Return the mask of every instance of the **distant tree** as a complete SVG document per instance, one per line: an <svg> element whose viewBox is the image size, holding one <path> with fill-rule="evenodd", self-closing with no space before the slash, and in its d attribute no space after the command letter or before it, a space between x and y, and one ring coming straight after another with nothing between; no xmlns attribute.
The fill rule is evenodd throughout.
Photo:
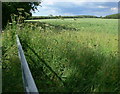
<svg viewBox="0 0 120 94"><path fill-rule="evenodd" d="M114 14L105 16L104 18L109 19L119 19L120 17L120 13L116 14Z"/></svg>
<svg viewBox="0 0 120 94"><path fill-rule="evenodd" d="M2 2L2 25L3 29L7 24L9 22L7 21L12 22L11 18L11 14L14 14L19 15L17 8L23 8L24 9L24 13L23 11L22 16L26 17L25 18L29 17L27 16L26 15L27 12L29 15L30 16L32 16L31 10L35 11L36 9L37 11L37 6L40 5L41 2Z"/></svg>
<svg viewBox="0 0 120 94"><path fill-rule="evenodd" d="M48 16L53 17L53 15L51 14Z"/></svg>
<svg viewBox="0 0 120 94"><path fill-rule="evenodd" d="M60 16L55 16L56 19L60 18L58 17Z"/></svg>
<svg viewBox="0 0 120 94"><path fill-rule="evenodd" d="M61 15L57 16L59 17L60 20L62 16Z"/></svg>

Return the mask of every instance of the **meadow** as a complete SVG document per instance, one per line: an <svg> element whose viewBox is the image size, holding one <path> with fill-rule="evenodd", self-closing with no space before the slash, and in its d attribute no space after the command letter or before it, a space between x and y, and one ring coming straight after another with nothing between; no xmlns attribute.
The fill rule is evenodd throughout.
<svg viewBox="0 0 120 94"><path fill-rule="evenodd" d="M20 62L18 58L17 52L17 48L15 34L18 33L23 49L34 79L38 88L39 92L116 92L120 92L119 84L120 84L118 69L118 20L116 19L84 18L79 19L50 19L32 20L28 20L22 24L21 29L16 25L8 26L2 35L3 41L3 75L4 91L14 91L14 92L23 90L22 83L22 79L20 67ZM8 80L8 77L13 77L13 78ZM14 87L14 90L10 89Z"/></svg>

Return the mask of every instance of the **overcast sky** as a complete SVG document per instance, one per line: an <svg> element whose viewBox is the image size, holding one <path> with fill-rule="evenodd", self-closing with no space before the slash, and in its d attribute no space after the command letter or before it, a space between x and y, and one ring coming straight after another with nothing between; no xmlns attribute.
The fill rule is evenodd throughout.
<svg viewBox="0 0 120 94"><path fill-rule="evenodd" d="M38 11L34 12L36 13L32 12L33 16L47 16L51 14L55 16L58 15L70 16L75 15L89 15L102 16L106 16L106 15L118 13L118 0L100 0L102 1L96 0L97 1L93 0L81 0L81 3L80 0L58 0L60 1L56 0L43 0L42 4L41 2L42 7L39 6L38 8L39 12Z"/></svg>

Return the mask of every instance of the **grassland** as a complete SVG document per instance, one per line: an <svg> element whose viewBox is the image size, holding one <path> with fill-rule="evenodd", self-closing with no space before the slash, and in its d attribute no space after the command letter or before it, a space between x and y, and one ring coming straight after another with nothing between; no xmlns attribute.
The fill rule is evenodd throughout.
<svg viewBox="0 0 120 94"><path fill-rule="evenodd" d="M34 20L27 20L25 21L40 22L45 22L49 24L56 25L54 26L58 25L62 26L65 27L63 26L70 28L75 28L80 31L91 32L100 32L109 33L113 33L118 34L118 20L116 19L107 19L93 18L84 18L80 19L75 19L77 20L71 19L62 19L64 20L58 19L51 19L53 20L49 19Z"/></svg>
<svg viewBox="0 0 120 94"><path fill-rule="evenodd" d="M5 67L9 66L11 68L4 69L6 73L6 71L13 72L8 69L10 69L17 65L15 69L14 74L16 75L18 70L20 72L19 66L20 64L18 59L14 60L16 64L8 59L7 58L8 57L10 58L16 56L17 59L17 50L14 50L16 46L15 39L14 35L18 32L25 54L31 70L37 86L40 92L120 92L119 88L120 80L119 82L118 71L118 26L117 19L110 19L112 20L104 19L85 19L75 19L77 20L69 19L63 19L65 20L57 19L38 20L36 21L34 20L35 23L24 23L21 30L15 26L6 29L3 34L3 42L4 40L3 48L4 54L8 54L6 57L3 55L4 59L3 63ZM52 70L56 72L61 79L61 81L45 64L45 63L50 66ZM21 85L19 82L19 84L18 89ZM7 74L5 75L6 79L7 78ZM20 75L16 77L20 78ZM42 58L44 62L41 61ZM7 79L5 81L3 82L7 82ZM7 83L4 85L7 86ZM9 51L6 50L9 49Z"/></svg>

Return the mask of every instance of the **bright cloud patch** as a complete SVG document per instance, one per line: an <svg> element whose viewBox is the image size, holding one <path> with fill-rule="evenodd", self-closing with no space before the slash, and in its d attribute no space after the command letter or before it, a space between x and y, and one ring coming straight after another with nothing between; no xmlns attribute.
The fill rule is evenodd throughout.
<svg viewBox="0 0 120 94"><path fill-rule="evenodd" d="M106 6L98 6L98 8L109 8Z"/></svg>
<svg viewBox="0 0 120 94"><path fill-rule="evenodd" d="M112 11L117 11L119 9L116 7L111 8Z"/></svg>

